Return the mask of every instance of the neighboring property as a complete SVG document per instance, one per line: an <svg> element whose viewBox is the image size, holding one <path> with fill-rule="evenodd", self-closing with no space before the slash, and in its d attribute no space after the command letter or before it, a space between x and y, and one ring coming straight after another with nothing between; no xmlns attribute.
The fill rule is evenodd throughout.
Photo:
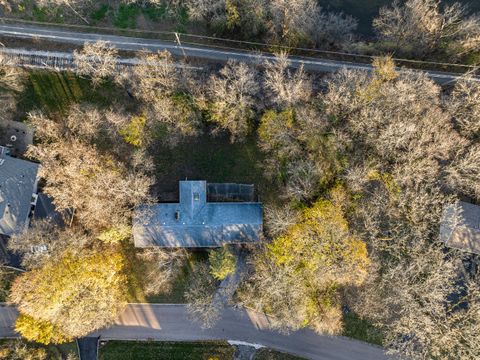
<svg viewBox="0 0 480 360"><path fill-rule="evenodd" d="M24 153L27 149L29 145L33 144L33 130L24 123L15 121L6 120L2 120L0 126L0 144L5 145L10 151L12 155L17 156Z"/></svg>
<svg viewBox="0 0 480 360"><path fill-rule="evenodd" d="M0 146L0 235L9 236L21 232L28 226L31 213L37 199L37 189L39 165L28 161L9 156L9 149Z"/></svg>
<svg viewBox="0 0 480 360"><path fill-rule="evenodd" d="M480 254L480 206L461 201L448 205L444 208L440 230L440 239L444 242L446 246L477 254Z"/></svg>
<svg viewBox="0 0 480 360"><path fill-rule="evenodd" d="M263 222L262 203L252 201L253 193L253 186L234 184L208 184L209 192L216 192L210 195L205 181L180 181L180 203L163 203L152 205L145 205L137 209L133 227L134 242L136 247L148 247L152 246L167 247L185 247L190 248L215 247L233 243L250 243L259 241L262 232ZM212 202L207 200L221 198L225 199L230 198L237 200L246 199L251 201ZM224 189L224 197L218 193Z"/></svg>

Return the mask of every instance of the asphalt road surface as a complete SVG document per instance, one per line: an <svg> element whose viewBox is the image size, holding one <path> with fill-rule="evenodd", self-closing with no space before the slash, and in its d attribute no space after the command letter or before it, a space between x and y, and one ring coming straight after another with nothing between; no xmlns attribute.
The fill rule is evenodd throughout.
<svg viewBox="0 0 480 360"><path fill-rule="evenodd" d="M120 340L154 340L181 341L204 340L228 340L261 345L316 360L384 360L388 359L382 348L346 338L335 336L320 336L309 330L302 330L286 335L275 332L268 329L269 320L264 315L248 310L225 309L220 320L216 326L210 329L203 329L189 319L184 305L142 304L129 304L126 310L113 326L94 333L89 336L100 336L101 340L115 339ZM0 337L15 337L14 324L17 314L13 307L0 306Z"/></svg>
<svg viewBox="0 0 480 360"><path fill-rule="evenodd" d="M185 45L180 47L176 43L172 42L150 39L121 36L79 32L71 30L65 30L52 27L24 24L6 23L0 25L0 35L12 37L32 39L41 39L63 43L80 44L87 42L94 42L100 40L107 41L120 50L135 51L144 49L152 51L167 50L177 56L184 56L222 62L232 59L243 62L256 63L274 59L273 55L253 53L240 50L236 51L204 46ZM299 67L302 63L307 70L319 72L334 72L344 68L369 71L373 68L367 64L310 58L290 57L292 67ZM428 75L439 84L447 84L453 82L459 78L458 74L431 71L427 71Z"/></svg>

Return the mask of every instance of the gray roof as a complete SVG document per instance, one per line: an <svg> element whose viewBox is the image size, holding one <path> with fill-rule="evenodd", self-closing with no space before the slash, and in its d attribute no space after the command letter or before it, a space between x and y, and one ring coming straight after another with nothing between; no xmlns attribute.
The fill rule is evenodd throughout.
<svg viewBox="0 0 480 360"><path fill-rule="evenodd" d="M165 247L216 247L228 243L243 243L259 241L262 230L262 204L255 202L207 202L206 181L180 181L180 203L164 203L142 206L137 209L134 221L133 232L135 246L140 247L156 246Z"/></svg>
<svg viewBox="0 0 480 360"><path fill-rule="evenodd" d="M443 213L440 229L440 240L444 242L446 246L462 250L473 253L480 254L480 206L469 203L459 201L445 206Z"/></svg>
<svg viewBox="0 0 480 360"><path fill-rule="evenodd" d="M64 219L65 216L71 217L71 214L65 210L61 212L57 211L55 206L51 197L44 193L38 193L38 197L33 216L33 220L48 220L53 223L60 226L65 226Z"/></svg>
<svg viewBox="0 0 480 360"><path fill-rule="evenodd" d="M37 176L39 165L31 162L11 157L5 154L0 154L0 234L9 236L22 231L28 224L29 216L31 208L32 196L36 191Z"/></svg>

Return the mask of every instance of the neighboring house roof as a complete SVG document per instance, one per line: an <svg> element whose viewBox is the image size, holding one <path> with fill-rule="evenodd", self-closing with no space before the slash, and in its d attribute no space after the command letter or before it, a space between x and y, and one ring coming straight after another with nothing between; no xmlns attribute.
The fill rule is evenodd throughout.
<svg viewBox="0 0 480 360"><path fill-rule="evenodd" d="M444 242L446 246L466 251L477 254L480 254L480 206L469 203L459 201L445 206L443 213L440 231L440 239Z"/></svg>
<svg viewBox="0 0 480 360"><path fill-rule="evenodd" d="M44 193L38 193L38 197L33 216L33 220L48 220L62 227L65 225L64 220L64 216L72 215L67 211L63 211L61 212L57 211L55 206L53 203L53 199Z"/></svg>
<svg viewBox="0 0 480 360"><path fill-rule="evenodd" d="M31 209L32 195L36 192L37 180L39 165L31 162L12 157L0 152L0 234L9 236L22 231L27 226Z"/></svg>
<svg viewBox="0 0 480 360"><path fill-rule="evenodd" d="M180 181L180 203L164 203L142 206L137 209L134 221L133 232L135 246L140 247L158 246L163 247L216 247L228 243L243 243L259 241L263 226L262 205L257 202L207 202L207 186L205 181Z"/></svg>

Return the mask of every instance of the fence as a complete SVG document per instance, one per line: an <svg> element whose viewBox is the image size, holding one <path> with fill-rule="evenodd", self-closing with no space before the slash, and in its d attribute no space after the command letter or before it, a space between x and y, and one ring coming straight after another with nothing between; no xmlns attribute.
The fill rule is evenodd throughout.
<svg viewBox="0 0 480 360"><path fill-rule="evenodd" d="M51 69L57 71L74 71L76 68L73 53L63 52L53 52L32 50L5 48L0 48L0 55L1 55L8 60L12 60L12 62L18 66L32 68ZM141 62L135 58L117 58L116 64L117 70L122 70L126 67L130 67ZM178 63L173 66L198 70L202 67L189 66L184 64Z"/></svg>
<svg viewBox="0 0 480 360"><path fill-rule="evenodd" d="M75 67L72 54L66 53L52 53L31 51L16 49L0 49L0 53L5 59L10 60L19 66L38 68L51 68L61 70L71 70Z"/></svg>

